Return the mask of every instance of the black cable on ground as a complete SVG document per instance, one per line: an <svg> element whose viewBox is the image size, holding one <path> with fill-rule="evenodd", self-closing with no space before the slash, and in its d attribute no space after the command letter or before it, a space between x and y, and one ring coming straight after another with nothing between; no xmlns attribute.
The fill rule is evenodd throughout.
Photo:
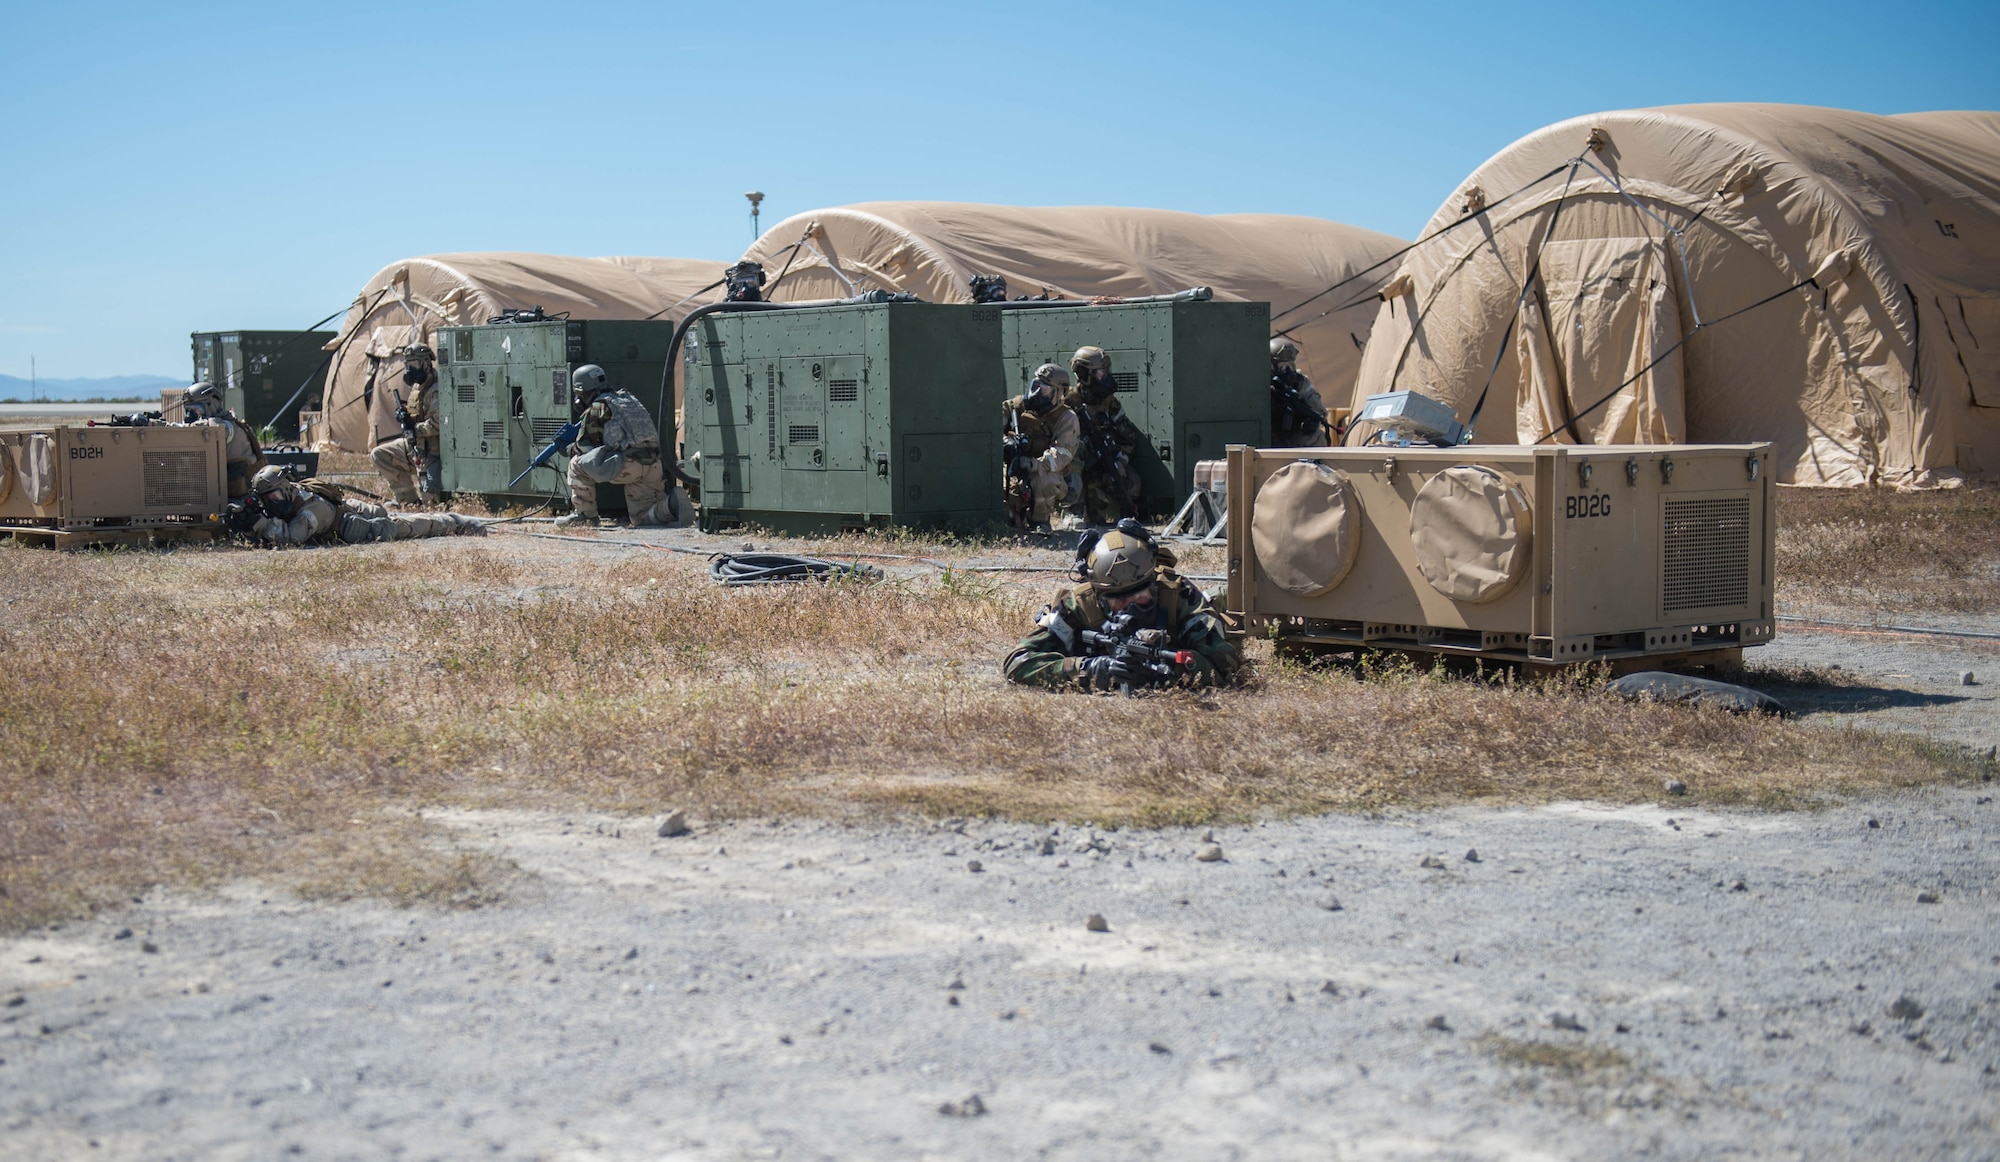
<svg viewBox="0 0 2000 1162"><path fill-rule="evenodd" d="M860 563L840 564L816 558L772 553L721 553L711 559L710 578L727 587L781 584L823 583L833 580L856 580L866 582L881 579L881 570Z"/></svg>

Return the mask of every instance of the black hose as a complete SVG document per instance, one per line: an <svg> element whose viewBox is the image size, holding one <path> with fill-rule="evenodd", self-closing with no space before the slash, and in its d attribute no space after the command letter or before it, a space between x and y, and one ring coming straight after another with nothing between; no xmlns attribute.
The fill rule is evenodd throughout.
<svg viewBox="0 0 2000 1162"><path fill-rule="evenodd" d="M780 584L824 583L831 580L875 581L882 576L880 569L860 563L840 564L816 558L770 553L723 554L711 558L710 577L724 587L739 587Z"/></svg>

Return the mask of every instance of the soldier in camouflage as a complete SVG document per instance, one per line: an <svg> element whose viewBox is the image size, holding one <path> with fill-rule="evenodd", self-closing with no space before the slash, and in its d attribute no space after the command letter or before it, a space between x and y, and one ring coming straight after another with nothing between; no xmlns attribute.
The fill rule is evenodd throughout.
<svg viewBox="0 0 2000 1162"><path fill-rule="evenodd" d="M1175 558L1134 521L1128 519L1093 540L1086 535L1074 575L1089 586L1076 591L1064 590L1038 614L1035 631L1021 641L1002 663L1003 674L1011 681L1028 685L1099 691L1169 682L1180 687L1223 685L1235 679L1245 665L1240 648L1227 634L1221 618L1202 591L1173 571ZM1130 615L1128 629L1157 637L1159 643L1185 651L1191 659L1168 680L1134 668L1119 656L1094 656L1084 641L1084 631L1100 632L1113 616Z"/></svg>
<svg viewBox="0 0 2000 1162"><path fill-rule="evenodd" d="M1070 375L1056 364L1043 364L1037 369L1029 392L1005 401L1004 414L1013 455L1008 471L1027 483L1030 495L1029 512L1014 514L1036 532L1049 532L1054 512L1070 499L1067 479L1081 444L1077 417L1068 407L1058 401L1070 386Z"/></svg>
<svg viewBox="0 0 2000 1162"><path fill-rule="evenodd" d="M253 433L226 405L223 390L212 383L203 382L192 385L183 396L182 411L185 424L213 424L224 429L225 458L227 494L230 500L240 500L251 491L253 474L265 467L266 460Z"/></svg>
<svg viewBox="0 0 2000 1162"><path fill-rule="evenodd" d="M1077 387L1063 402L1078 416L1081 438L1080 464L1087 521L1092 524L1110 523L1128 515L1137 515L1142 483L1133 463L1133 455L1142 435L1118 403L1109 355L1099 347L1087 346L1077 349L1070 362Z"/></svg>
<svg viewBox="0 0 2000 1162"><path fill-rule="evenodd" d="M554 522L560 527L595 526L600 522L595 486L601 483L624 485L631 525L686 527L692 514L688 496L677 486L669 493L662 464L659 431L643 404L627 391L611 389L606 373L596 364L578 366L571 374L573 398L582 409L582 433L569 449L568 482L573 513Z"/></svg>
<svg viewBox="0 0 2000 1162"><path fill-rule="evenodd" d="M1271 374L1271 421L1274 444L1279 447L1325 447L1333 438L1322 399L1310 379L1296 368L1299 350L1295 342L1284 336L1270 340Z"/></svg>
<svg viewBox="0 0 2000 1162"><path fill-rule="evenodd" d="M455 535L485 535L485 522L455 513L419 514L390 513L382 506L347 497L340 485L315 479L294 481L275 465L261 469L253 479L254 505L250 513L249 535L274 545L301 545L314 542L351 544Z"/></svg>
<svg viewBox="0 0 2000 1162"><path fill-rule="evenodd" d="M405 399L396 416L407 434L375 446L371 454L374 464L389 485L395 502L405 506L434 504L442 499L442 464L438 427L439 406L438 402L439 382L435 367L435 357L428 347L417 345L403 349L404 367L401 377Z"/></svg>

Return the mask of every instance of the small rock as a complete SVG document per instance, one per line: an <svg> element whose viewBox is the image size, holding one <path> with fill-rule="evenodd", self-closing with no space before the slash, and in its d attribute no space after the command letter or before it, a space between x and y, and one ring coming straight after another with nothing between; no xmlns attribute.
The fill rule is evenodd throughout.
<svg viewBox="0 0 2000 1162"><path fill-rule="evenodd" d="M624 960L633 960L638 958L639 954L638 948L634 945L625 955Z"/></svg>
<svg viewBox="0 0 2000 1162"><path fill-rule="evenodd" d="M1444 1015L1434 1015L1426 1021L1425 1028L1432 1030L1448 1032L1452 1031Z"/></svg>
<svg viewBox="0 0 2000 1162"><path fill-rule="evenodd" d="M1849 1026L1849 1032L1857 1035L1866 1036L1872 1033L1872 1025L1868 1020L1863 1020Z"/></svg>
<svg viewBox="0 0 2000 1162"><path fill-rule="evenodd" d="M1209 843L1198 850L1194 858L1201 862L1216 862L1224 859L1224 854L1220 845Z"/></svg>
<svg viewBox="0 0 2000 1162"><path fill-rule="evenodd" d="M1110 931L1108 923L1102 915L1093 913L1087 917L1085 926L1087 931L1103 933Z"/></svg>
<svg viewBox="0 0 2000 1162"><path fill-rule="evenodd" d="M1959 673L1959 684L1963 686L1973 686L1977 684L1977 680L1974 671L1967 670Z"/></svg>
<svg viewBox="0 0 2000 1162"><path fill-rule="evenodd" d="M689 833L689 829L684 812L680 810L672 810L659 823L656 834L663 838L678 837Z"/></svg>
<svg viewBox="0 0 2000 1162"><path fill-rule="evenodd" d="M1423 869L1441 869L1445 867L1444 862L1433 855L1426 855L1420 860L1419 867Z"/></svg>
<svg viewBox="0 0 2000 1162"><path fill-rule="evenodd" d="M1615 1026L1615 1032L1622 1034L1630 1033L1630 1027L1624 1023L1617 1023Z"/></svg>
<svg viewBox="0 0 2000 1162"><path fill-rule="evenodd" d="M948 1006L955 1007L960 1006L960 1001L957 995L953 994L948 996L947 1002Z"/></svg>
<svg viewBox="0 0 2000 1162"><path fill-rule="evenodd" d="M1871 818L1866 821L1867 828L1872 829L1878 829L1880 826L1878 819Z"/></svg>
<svg viewBox="0 0 2000 1162"><path fill-rule="evenodd" d="M983 866L981 861L974 859L967 862L967 870L972 873L978 873L983 872Z"/></svg>
<svg viewBox="0 0 2000 1162"><path fill-rule="evenodd" d="M1550 1015L1550 1026L1556 1030L1582 1032L1587 1031L1574 1014L1567 1014L1556 1012Z"/></svg>
<svg viewBox="0 0 2000 1162"><path fill-rule="evenodd" d="M1746 881L1741 879L1737 879L1730 884L1730 890L1736 892L1744 892L1748 890Z"/></svg>
<svg viewBox="0 0 2000 1162"><path fill-rule="evenodd" d="M947 1101L939 1106L939 1112L946 1116L968 1118L985 1115L987 1110L980 1096L975 1093L958 1102Z"/></svg>
<svg viewBox="0 0 2000 1162"><path fill-rule="evenodd" d="M956 977L946 986L947 990L956 991L964 990L967 987L961 977Z"/></svg>
<svg viewBox="0 0 2000 1162"><path fill-rule="evenodd" d="M6 1007L18 1007L26 1004L26 1000L25 996L15 996L6 1002Z"/></svg>
<svg viewBox="0 0 2000 1162"><path fill-rule="evenodd" d="M1056 843L1054 837L1045 837L1041 842L1038 849L1039 854L1044 856L1053 855L1056 849Z"/></svg>
<svg viewBox="0 0 2000 1162"><path fill-rule="evenodd" d="M1319 908L1332 912L1344 910L1344 906L1336 896L1331 893L1324 893L1317 898L1315 902Z"/></svg>
<svg viewBox="0 0 2000 1162"><path fill-rule="evenodd" d="M1207 843L1214 842L1214 837L1212 829L1204 829L1199 837L1200 842Z"/></svg>
<svg viewBox="0 0 2000 1162"><path fill-rule="evenodd" d="M142 953L151 954L157 954L159 950L158 946L154 943L150 941L144 941L141 945L141 949Z"/></svg>
<svg viewBox="0 0 2000 1162"><path fill-rule="evenodd" d="M1926 1011L1922 1005L1906 995L1902 995L1887 1008L1887 1014L1891 1017L1898 1020L1915 1020L1921 1018Z"/></svg>
<svg viewBox="0 0 2000 1162"><path fill-rule="evenodd" d="M1339 995L1339 989L1335 982L1326 979L1317 991L1321 994L1334 995Z"/></svg>
<svg viewBox="0 0 2000 1162"><path fill-rule="evenodd" d="M113 940L120 940L130 939L133 935L133 931L129 928L123 928L113 935Z"/></svg>
<svg viewBox="0 0 2000 1162"><path fill-rule="evenodd" d="M1935 904L1940 903L1943 897L1939 892L1932 890L1922 890L1916 895L1917 902L1921 904Z"/></svg>
<svg viewBox="0 0 2000 1162"><path fill-rule="evenodd" d="M1468 849L1463 857L1466 862L1475 863L1482 862L1476 848L1472 849Z"/></svg>
<svg viewBox="0 0 2000 1162"><path fill-rule="evenodd" d="M1161 1055L1171 1055L1172 1051L1169 1047L1162 1043L1157 1041L1149 1042L1148 1049L1153 1053Z"/></svg>
<svg viewBox="0 0 2000 1162"><path fill-rule="evenodd" d="M1665 782L1664 786L1667 794L1676 796L1685 795L1688 788L1684 781L1676 779L1670 779Z"/></svg>

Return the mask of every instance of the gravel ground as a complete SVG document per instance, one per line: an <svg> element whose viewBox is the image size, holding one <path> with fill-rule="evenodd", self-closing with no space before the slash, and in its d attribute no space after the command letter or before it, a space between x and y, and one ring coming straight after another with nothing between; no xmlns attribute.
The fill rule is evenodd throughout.
<svg viewBox="0 0 2000 1162"><path fill-rule="evenodd" d="M1003 825L700 824L686 837L658 838L650 820L518 813L433 815L457 843L518 865L504 904L473 912L400 911L371 903L311 904L248 881L206 895L154 891L119 913L0 940L0 1157L688 1158L2000 1158L2000 789L1989 782L1784 814L1704 810L1700 787L1645 808L1457 809L1376 817L1326 817L1215 831L1216 860L1196 831L1110 832ZM1984 750L2000 738L2000 643L1785 627L1774 645L1749 652L1752 683L1783 697L1808 724L1911 732ZM1843 685L1778 681L1771 668L1839 669ZM651 532L649 542L713 546L709 538ZM1946 628L2000 629L2000 619L1960 619ZM1049 577L1000 575L1039 592Z"/></svg>
<svg viewBox="0 0 2000 1162"><path fill-rule="evenodd" d="M729 824L663 840L645 820L512 814L440 816L462 839L516 861L523 871L507 905L472 913L403 912L371 904L312 906L241 883L214 897L155 893L122 913L0 942L0 1128L13 1156L137 1158L389 1157L826 1158L1200 1158L1993 1157L2000 1148L2000 815L1986 788L1943 789L1782 816L1700 810L1699 791L1646 808L1460 809L1382 818L1328 817L1216 831L1217 860L1195 832L1104 833L997 825L853 828L803 823Z"/></svg>

